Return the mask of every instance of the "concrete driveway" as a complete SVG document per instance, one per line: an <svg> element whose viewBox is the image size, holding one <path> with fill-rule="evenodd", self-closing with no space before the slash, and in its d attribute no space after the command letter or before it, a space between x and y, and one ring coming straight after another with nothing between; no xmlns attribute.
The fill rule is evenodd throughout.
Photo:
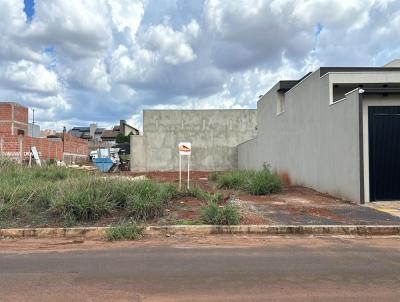
<svg viewBox="0 0 400 302"><path fill-rule="evenodd" d="M236 201L242 209L245 217L245 223L252 224L278 224L311 225L381 225L393 225L400 224L400 215L395 216L400 212L400 203L385 203L377 202L367 206L355 204L326 195L304 187L291 187L281 194L262 196L240 195L236 196ZM394 211L397 207L398 212Z"/></svg>
<svg viewBox="0 0 400 302"><path fill-rule="evenodd" d="M400 201L386 201L382 202L372 202L368 204L368 207L386 213L391 214L389 215L395 216L400 218Z"/></svg>

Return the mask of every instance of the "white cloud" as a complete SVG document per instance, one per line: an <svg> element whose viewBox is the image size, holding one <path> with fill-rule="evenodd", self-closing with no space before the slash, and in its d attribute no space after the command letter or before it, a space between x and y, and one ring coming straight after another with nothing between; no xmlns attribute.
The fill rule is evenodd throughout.
<svg viewBox="0 0 400 302"><path fill-rule="evenodd" d="M400 2L393 0L349 0L345 1L301 0L237 0L233 1L215 0L194 1L180 0L76 0L72 1L54 0L35 0L35 15L30 23L25 16L23 0L0 0L0 98L17 101L38 108L38 118L47 125L70 125L92 121L109 126L121 118L138 122L141 108L233 108L254 107L259 96L280 79L296 79L320 65L366 65L381 65L400 56L398 33L400 26Z"/></svg>
<svg viewBox="0 0 400 302"><path fill-rule="evenodd" d="M17 60L26 59L41 62L47 61L46 56L42 54L38 48L31 47L21 39L20 35L26 31L28 27L26 23L27 19L23 11L23 1L16 1L0 0L0 26L1 30L0 41L0 60Z"/></svg>
<svg viewBox="0 0 400 302"><path fill-rule="evenodd" d="M46 45L54 45L56 50L74 58L89 57L94 55L105 54L111 46L112 40L112 36L110 22L109 8L106 2L102 0L96 1L85 1L81 0L67 1L59 0L45 1L35 1L35 15L29 28L24 35L26 39L31 40L33 44Z"/></svg>
<svg viewBox="0 0 400 302"><path fill-rule="evenodd" d="M144 14L144 5L141 1L123 0L108 0L108 2L111 7L111 14L112 20L116 27L119 32L123 32L128 29L131 40L134 40Z"/></svg>
<svg viewBox="0 0 400 302"><path fill-rule="evenodd" d="M61 70L60 72L63 76L72 86L80 89L84 89L97 91L102 92L109 92L111 89L111 84L104 60L92 58L94 59L84 59L80 60L79 64L66 64L61 66Z"/></svg>
<svg viewBox="0 0 400 302"><path fill-rule="evenodd" d="M162 24L154 26L150 26L144 34L143 33L142 39L144 46L162 58L165 63L176 65L177 64L186 63L195 60L196 56L187 39L189 37L197 36L199 29L199 27L196 21L191 21L188 26L184 27L182 32L173 30L170 26Z"/></svg>
<svg viewBox="0 0 400 302"><path fill-rule="evenodd" d="M5 66L2 72L0 72L0 82L3 87L9 89L11 88L17 90L27 91L48 94L56 94L60 88L60 84L56 73L50 70L46 69L43 65L24 60L11 63Z"/></svg>

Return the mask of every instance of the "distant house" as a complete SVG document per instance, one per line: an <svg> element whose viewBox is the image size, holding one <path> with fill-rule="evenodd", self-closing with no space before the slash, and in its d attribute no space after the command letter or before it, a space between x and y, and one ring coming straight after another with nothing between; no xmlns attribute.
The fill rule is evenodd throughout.
<svg viewBox="0 0 400 302"><path fill-rule="evenodd" d="M125 135L133 134L134 135L139 135L139 130L128 124L127 124L126 120L120 120L120 124L115 126L114 126L112 130L115 132L119 132L116 134L122 133Z"/></svg>
<svg viewBox="0 0 400 302"><path fill-rule="evenodd" d="M110 130L106 130L108 129L104 130L101 136L101 140L104 141L111 142L115 142L116 140L117 135L121 132L117 131L114 131L114 129Z"/></svg>
<svg viewBox="0 0 400 302"><path fill-rule="evenodd" d="M97 141L95 142L101 141L101 136L105 128L98 128L96 123L92 123L89 127L73 127L71 130L67 131L73 136L84 139L90 141Z"/></svg>
<svg viewBox="0 0 400 302"><path fill-rule="evenodd" d="M139 130L127 124L125 120L120 120L120 124L115 126L110 130L104 130L101 136L101 141L114 142L115 144L117 136L121 133L125 135L126 136L131 134L135 135L139 135Z"/></svg>
<svg viewBox="0 0 400 302"><path fill-rule="evenodd" d="M47 138L45 137L51 136L56 134L56 131L54 130L48 129L44 129L46 130L41 130L40 133L41 137Z"/></svg>

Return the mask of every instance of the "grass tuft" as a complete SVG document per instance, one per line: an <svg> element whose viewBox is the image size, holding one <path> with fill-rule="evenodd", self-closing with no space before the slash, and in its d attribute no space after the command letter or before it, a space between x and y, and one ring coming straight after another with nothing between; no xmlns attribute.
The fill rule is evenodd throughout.
<svg viewBox="0 0 400 302"><path fill-rule="evenodd" d="M222 192L211 193L205 190L198 188L192 188L185 191L184 190L184 194L188 196L192 196L202 201L208 202L209 203L213 202L216 203L222 200L223 200L224 196Z"/></svg>
<svg viewBox="0 0 400 302"><path fill-rule="evenodd" d="M147 180L142 181L136 181L132 186L130 191L127 195L127 202L126 206L129 211L134 218L140 220L146 220L162 216L164 209L166 205L172 198L176 196L176 189L174 185L163 183L157 183Z"/></svg>
<svg viewBox="0 0 400 302"><path fill-rule="evenodd" d="M30 168L0 159L0 226L13 224L20 220L28 223L45 224L57 222L62 222L64 226L71 226L84 222L97 220L114 212L122 209L137 220L145 220L160 216L168 202L177 195L175 186L167 183L157 183L150 180L142 181L124 180L106 177L97 173L91 173L52 165L40 167L35 166Z"/></svg>
<svg viewBox="0 0 400 302"><path fill-rule="evenodd" d="M219 188L242 190L250 194L255 195L263 195L281 192L283 188L283 184L277 173L271 172L267 167L262 170L258 171L243 170L245 171L236 171L228 172L218 176L216 180Z"/></svg>
<svg viewBox="0 0 400 302"><path fill-rule="evenodd" d="M107 240L111 241L132 240L137 240L142 238L143 236L143 232L144 228L136 223L134 220L124 220L122 221L116 225L109 228L106 232L106 236Z"/></svg>
<svg viewBox="0 0 400 302"><path fill-rule="evenodd" d="M218 206L218 204L211 202L213 203L209 203L201 208L201 219L204 224L217 225L236 225L240 223L241 217L240 213L235 206L230 205Z"/></svg>

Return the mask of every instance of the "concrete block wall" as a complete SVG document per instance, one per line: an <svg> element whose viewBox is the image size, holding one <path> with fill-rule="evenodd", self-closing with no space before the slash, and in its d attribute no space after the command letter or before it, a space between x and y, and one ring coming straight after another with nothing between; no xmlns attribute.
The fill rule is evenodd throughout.
<svg viewBox="0 0 400 302"><path fill-rule="evenodd" d="M330 102L333 83L356 83L383 82L387 81L400 82L399 78L391 78L385 73L333 73L320 77L320 72L316 71L292 89L285 93L285 112L278 114L276 108L279 94L276 86L261 98L257 104L258 120L258 134L255 140L248 141L239 146L239 168L246 169L261 169L265 163L283 175L294 184L309 187L321 192L330 194L337 197L357 202L361 200L360 160L359 95L357 90L347 94L345 98L335 104Z"/></svg>
<svg viewBox="0 0 400 302"><path fill-rule="evenodd" d="M179 167L179 161L178 146L179 142L192 142L191 169L199 171L220 171L237 169L238 163L237 145L256 136L256 110L250 109L233 109L231 110L143 110L143 136L131 136L131 171L177 171ZM183 166L187 163L187 158L183 157Z"/></svg>

